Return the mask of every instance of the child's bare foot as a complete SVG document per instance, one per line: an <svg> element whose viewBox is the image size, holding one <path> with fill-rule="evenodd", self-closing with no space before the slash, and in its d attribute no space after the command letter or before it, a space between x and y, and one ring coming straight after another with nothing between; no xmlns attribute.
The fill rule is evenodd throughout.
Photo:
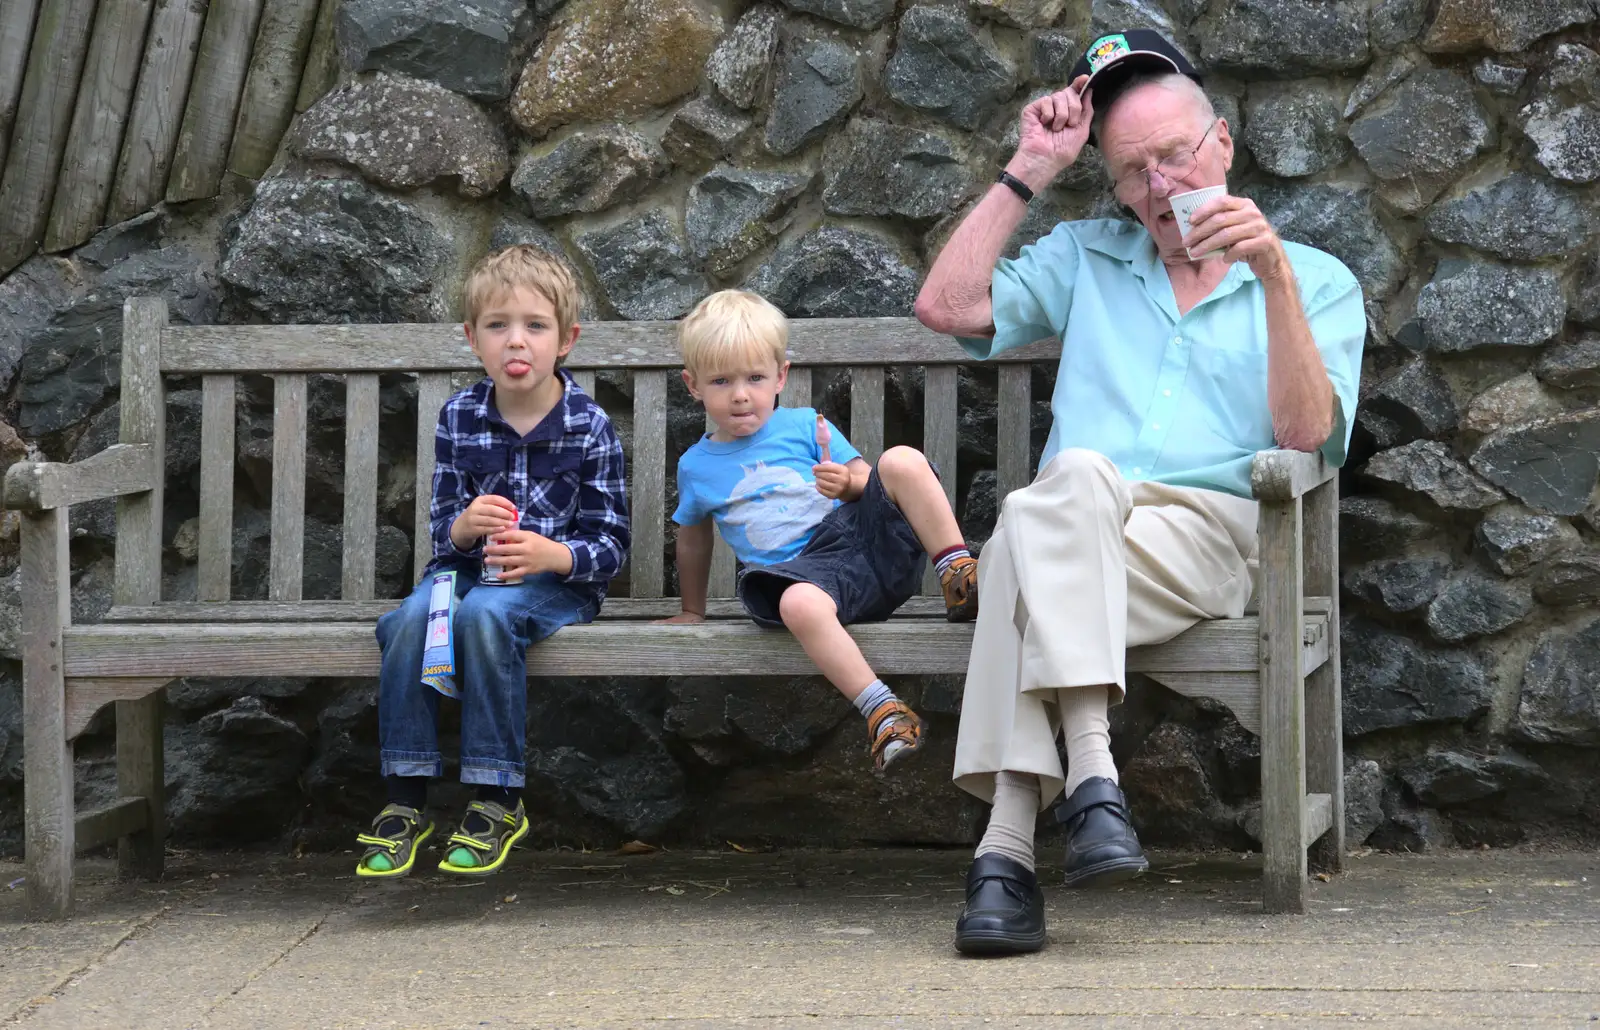
<svg viewBox="0 0 1600 1030"><path fill-rule="evenodd" d="M879 704L868 717L868 728L875 770L881 775L887 775L898 765L910 758L921 749L925 741L924 722L902 701L897 698Z"/></svg>
<svg viewBox="0 0 1600 1030"><path fill-rule="evenodd" d="M974 620L978 612L978 593L977 560L968 555L954 558L941 573L941 585L947 611L946 617L949 622L965 622Z"/></svg>

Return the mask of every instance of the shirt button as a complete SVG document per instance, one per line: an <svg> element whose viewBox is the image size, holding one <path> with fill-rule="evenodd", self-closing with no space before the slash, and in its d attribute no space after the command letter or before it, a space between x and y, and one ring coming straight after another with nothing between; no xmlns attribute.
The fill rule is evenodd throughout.
<svg viewBox="0 0 1600 1030"><path fill-rule="evenodd" d="M1181 336L1174 336L1171 341L1173 345L1182 345L1183 341Z"/></svg>
<svg viewBox="0 0 1600 1030"><path fill-rule="evenodd" d="M1132 472L1136 475L1142 475L1143 471L1142 467L1135 467Z"/></svg>

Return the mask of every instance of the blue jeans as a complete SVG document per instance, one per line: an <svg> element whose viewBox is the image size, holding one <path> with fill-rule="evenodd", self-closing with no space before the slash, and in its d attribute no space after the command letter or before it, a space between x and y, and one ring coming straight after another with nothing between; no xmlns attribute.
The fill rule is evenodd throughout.
<svg viewBox="0 0 1600 1030"><path fill-rule="evenodd" d="M523 786L527 704L526 648L545 639L564 626L593 621L600 604L591 594L563 583L553 574L536 575L515 586L478 585L475 569L463 568L457 575L458 606L454 626L456 681L461 693L461 781L512 788ZM438 746L437 723L440 693L420 680L431 582L428 575L401 606L378 619L376 633L382 655L379 691L380 756L383 776L442 776L443 758Z"/></svg>

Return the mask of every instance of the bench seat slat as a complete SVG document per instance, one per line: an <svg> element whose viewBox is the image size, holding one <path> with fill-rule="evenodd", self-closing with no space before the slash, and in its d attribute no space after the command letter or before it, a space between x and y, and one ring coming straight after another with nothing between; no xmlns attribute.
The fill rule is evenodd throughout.
<svg viewBox="0 0 1600 1030"><path fill-rule="evenodd" d="M99 624L66 630L67 677L250 676L280 675L286 667L303 676L372 677L378 674L379 650L369 622L296 624ZM762 629L742 619L689 626L665 626L610 619L567 628L529 651L530 676L707 675L770 676L814 674L815 667L791 635ZM966 669L972 624L953 625L934 618L911 618L849 628L874 670L888 675L953 674ZM1191 670L1246 671L1254 670L1259 642L1256 618L1203 622L1173 641L1128 652L1127 669L1150 673ZM1325 615L1309 618L1306 635L1321 638Z"/></svg>

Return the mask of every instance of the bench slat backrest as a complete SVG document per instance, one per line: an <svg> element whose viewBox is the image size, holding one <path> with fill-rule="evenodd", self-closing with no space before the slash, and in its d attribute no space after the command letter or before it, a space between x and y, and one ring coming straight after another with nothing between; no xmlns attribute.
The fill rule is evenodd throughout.
<svg viewBox="0 0 1600 1030"><path fill-rule="evenodd" d="M434 436L439 410L466 373L480 370L457 325L164 327L159 327L161 372L202 376L202 418L198 597L205 602L231 598L237 376L264 373L274 381L269 599L290 602L301 599L305 540L309 376L343 375L345 386L343 557L341 596L348 601L374 598L378 517L380 373L409 372L417 381L414 562L418 570L432 557L428 520L435 452ZM792 322L790 353L794 364L780 402L789 407L812 407L824 370L849 376L848 436L865 457L875 461L886 447L886 373L890 367L923 366L922 440L913 440L941 470L946 496L956 502L960 366L976 364L951 341L908 319L811 319ZM615 593L640 598L662 597L667 591L665 560L669 550L667 489L678 455L668 453L668 388L679 367L674 322L589 323L567 365L581 389L595 397L598 369L623 370L632 399L632 439L625 439L633 529L633 549ZM1004 354L998 364L997 482L1001 497L1030 479L1030 361L1051 361L1057 349L1048 342ZM731 597L735 588L736 562L730 548L718 538L713 557L710 596ZM930 567L922 593L940 592Z"/></svg>

